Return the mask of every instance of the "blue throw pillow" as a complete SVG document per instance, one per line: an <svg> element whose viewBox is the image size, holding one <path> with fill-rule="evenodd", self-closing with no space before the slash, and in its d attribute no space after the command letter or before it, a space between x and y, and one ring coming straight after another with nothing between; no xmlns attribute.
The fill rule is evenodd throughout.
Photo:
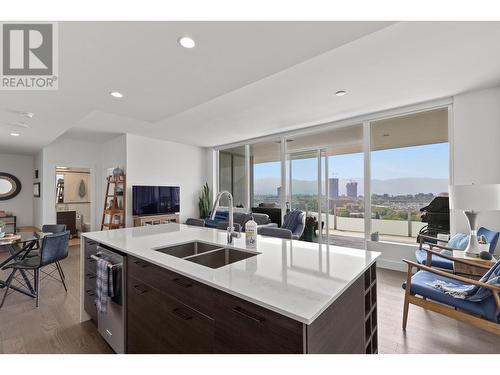
<svg viewBox="0 0 500 375"><path fill-rule="evenodd" d="M469 236L467 234L463 233L457 233L448 241L447 246L450 247L457 249L465 250L468 244L468 240Z"/></svg>

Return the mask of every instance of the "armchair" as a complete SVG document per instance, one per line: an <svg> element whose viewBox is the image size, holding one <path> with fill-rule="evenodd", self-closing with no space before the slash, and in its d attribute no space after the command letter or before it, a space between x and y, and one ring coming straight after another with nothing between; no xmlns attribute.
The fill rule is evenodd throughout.
<svg viewBox="0 0 500 375"><path fill-rule="evenodd" d="M436 312L460 321L474 325L480 328L500 335L500 286L486 283L484 278L479 281L456 275L425 265L403 259L408 266L407 273L407 280L402 286L405 291L402 328L406 330L409 306L411 304ZM457 287L467 287L476 286L491 291L491 295L479 301L456 298L429 284L436 281L451 283ZM477 266L478 264L462 259L452 257L429 249L430 256L437 255L451 261ZM480 267L488 270L485 277L493 272L500 270L500 261L490 268L481 265ZM415 274L411 275L414 268L418 270Z"/></svg>
<svg viewBox="0 0 500 375"><path fill-rule="evenodd" d="M258 234L276 237L281 238L290 238L291 234L291 239L298 240L301 236L304 230L305 226L305 213L300 210L294 210L287 213L284 217L283 221L283 225L279 228L275 227L271 228L258 228Z"/></svg>
<svg viewBox="0 0 500 375"><path fill-rule="evenodd" d="M459 247L455 246L453 239L449 241L447 245L440 245L437 243L437 238L426 235L419 235L419 247L416 251L415 255L418 263L423 265L432 266L447 270L453 270L453 260L448 259L447 257L443 257L443 253L451 256L453 250L465 250L467 244L468 236L464 234L464 241L459 241ZM499 238L500 232L495 232L483 227L480 227L477 233L478 237L483 236L485 237L489 244L489 253L494 254ZM424 245L427 245L431 251L435 247L444 250L439 253L433 252L429 252L424 249Z"/></svg>

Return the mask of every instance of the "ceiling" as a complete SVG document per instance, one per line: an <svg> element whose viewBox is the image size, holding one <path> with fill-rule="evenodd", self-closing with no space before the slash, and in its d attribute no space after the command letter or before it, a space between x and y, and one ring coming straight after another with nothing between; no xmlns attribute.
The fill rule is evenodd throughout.
<svg viewBox="0 0 500 375"><path fill-rule="evenodd" d="M156 123L287 68L389 25L388 22L117 22L61 22L59 26L59 91L0 91L0 150L30 153L49 143L69 129L76 128L116 133L130 132L167 139L177 138L178 130L164 128L158 136ZM30 129L15 128L6 124L20 120L12 110L34 112L36 117L29 120ZM196 48L188 50L178 46L177 39L187 34L197 42ZM121 91L126 96L120 100L110 97L109 91ZM8 137L13 130L22 134L18 138Z"/></svg>
<svg viewBox="0 0 500 375"><path fill-rule="evenodd" d="M97 142L125 132L202 146L214 146L395 107L443 97L500 83L500 22L211 22L65 22L59 24L59 91L0 91L0 152L33 153L60 136ZM30 128L15 128L6 124L20 120L20 115L11 110L34 112L35 117L26 120ZM182 35L190 35L198 45L190 50L179 47L176 40ZM121 99L112 98L108 93L114 89L126 95ZM339 89L347 90L347 95L338 98L334 94ZM20 137L9 137L11 131L22 133Z"/></svg>
<svg viewBox="0 0 500 375"><path fill-rule="evenodd" d="M447 142L448 138L448 109L443 107L438 109L385 119L373 122L371 129L370 149L374 151ZM322 129L309 134L292 136L287 138L287 152L300 152L304 150L314 150L296 158L310 158L319 147L325 148L328 156L363 152L363 124L355 124L347 126ZM280 161L280 142L278 138L257 142L251 145L251 154L255 163ZM244 155L244 148L239 147L223 151L227 151Z"/></svg>

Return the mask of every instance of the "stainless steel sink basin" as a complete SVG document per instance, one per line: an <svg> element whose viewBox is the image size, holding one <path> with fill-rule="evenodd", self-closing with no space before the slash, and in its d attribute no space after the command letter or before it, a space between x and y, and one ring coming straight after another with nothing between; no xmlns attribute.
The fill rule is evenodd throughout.
<svg viewBox="0 0 500 375"><path fill-rule="evenodd" d="M176 257L181 258L185 258L187 257L222 248L221 246L209 244L201 242L194 241L194 242L185 243L185 244L171 246L163 248L155 249L157 251Z"/></svg>
<svg viewBox="0 0 500 375"><path fill-rule="evenodd" d="M214 268L219 268L223 266L237 262L251 257L258 255L258 253L253 253L245 251L238 250L230 248L222 248L224 249L217 250L207 253L191 257L185 260L196 263L207 267Z"/></svg>

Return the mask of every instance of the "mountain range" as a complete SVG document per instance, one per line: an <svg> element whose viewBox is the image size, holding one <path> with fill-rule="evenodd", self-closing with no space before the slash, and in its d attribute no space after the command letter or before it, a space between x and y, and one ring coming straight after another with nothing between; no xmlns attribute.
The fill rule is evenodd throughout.
<svg viewBox="0 0 500 375"><path fill-rule="evenodd" d="M372 193L378 194L401 195L423 193L431 193L436 194L448 191L448 180L436 178L399 178L385 180L373 179L371 185ZM280 178L270 177L259 178L254 181L254 193L257 195L277 195L277 188L281 183ZM317 190L317 181L303 180L294 180L292 182L292 189L294 193L303 194L315 194ZM364 184L363 179L356 178L352 179L339 179L339 195L346 195L346 183L352 181L358 183L357 190L358 195L363 195Z"/></svg>

